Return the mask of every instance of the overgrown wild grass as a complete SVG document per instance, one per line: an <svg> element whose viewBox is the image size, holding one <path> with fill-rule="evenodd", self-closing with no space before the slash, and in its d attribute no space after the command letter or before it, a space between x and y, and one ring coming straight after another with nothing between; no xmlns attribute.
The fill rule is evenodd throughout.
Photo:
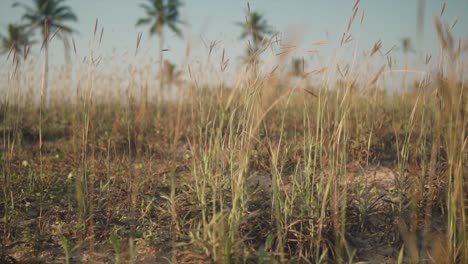
<svg viewBox="0 0 468 264"><path fill-rule="evenodd" d="M117 76L99 71L99 60L90 59L72 68L53 71L50 82L56 89L50 91L50 102L37 102L37 76L22 64L7 79L7 89L0 105L1 171L0 228L2 235L0 255L10 255L24 263L76 262L143 263L352 263L360 261L374 261L378 263L468 263L467 204L467 134L468 110L463 45L458 45L449 31L435 19L443 54L435 72L424 75L405 90L394 92L384 89L383 78L392 78L390 64L364 77L341 71L338 82L331 84L324 69L319 69L307 76L304 64L301 75L292 76L260 62L261 54L253 54L232 86L224 83L207 85L202 72L187 65L187 79L159 89L157 77L143 65L132 65L126 73ZM376 43L369 56L378 54L381 44ZM264 40L269 49L275 41Z"/></svg>

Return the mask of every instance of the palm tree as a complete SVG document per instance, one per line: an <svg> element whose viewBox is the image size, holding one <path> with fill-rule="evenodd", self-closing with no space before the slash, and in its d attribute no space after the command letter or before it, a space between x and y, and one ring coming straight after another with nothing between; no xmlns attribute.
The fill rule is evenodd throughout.
<svg viewBox="0 0 468 264"><path fill-rule="evenodd" d="M414 49L412 47L412 43L410 38L406 37L401 39L401 47L405 55L409 52L414 52Z"/></svg>
<svg viewBox="0 0 468 264"><path fill-rule="evenodd" d="M25 55L25 50L24 50L27 46L32 44L32 41L29 40L29 36L25 31L24 27L13 24L9 24L7 28L7 33L6 37L0 34L0 54L4 54L8 53L9 55L13 57L13 64L17 66L20 63L21 55Z"/></svg>
<svg viewBox="0 0 468 264"><path fill-rule="evenodd" d="M305 76L304 67L305 69L305 64L304 59L297 58L293 58L291 67L290 74L295 77L303 77Z"/></svg>
<svg viewBox="0 0 468 264"><path fill-rule="evenodd" d="M46 105L48 101L48 46L51 34L57 31L62 34L58 35L64 37L64 34L72 33L74 30L65 24L67 22L75 22L78 20L76 15L73 12L70 7L64 5L65 0L33 0L33 6L26 5L22 3L17 2L13 4L14 7L21 6L25 11L23 18L27 23L26 25L32 30L41 29L42 37L42 47L44 51L44 58L42 82L42 86L44 90Z"/></svg>
<svg viewBox="0 0 468 264"><path fill-rule="evenodd" d="M172 63L167 60L164 60L164 78L166 79L169 86L169 90L175 82L176 85L180 83L181 81L181 76L182 72L180 70L176 70L176 65Z"/></svg>
<svg viewBox="0 0 468 264"><path fill-rule="evenodd" d="M241 35L241 39L251 38L252 44L253 46L248 50L247 55L255 55L261 47L261 43L265 36L269 35L273 33L271 27L263 16L263 15L258 12L254 11L255 12L248 12L245 22L238 22L237 24L243 28Z"/></svg>
<svg viewBox="0 0 468 264"><path fill-rule="evenodd" d="M405 67L404 70L405 70L403 78L403 87L406 91L406 81L408 65L408 53L413 52L414 52L414 48L413 50L411 39L407 37L401 39L401 48L403 52L404 56L405 65L403 66Z"/></svg>
<svg viewBox="0 0 468 264"><path fill-rule="evenodd" d="M137 21L136 26L150 25L150 36L155 34L159 36L160 48L159 52L160 74L160 87L162 88L164 84L164 79L163 66L164 60L163 61L164 42L164 27L168 26L167 27L178 36L182 36L182 33L179 27L183 23L180 18L179 8L183 5L179 0L147 0L148 3L144 3L140 5L144 10L147 17L141 18Z"/></svg>

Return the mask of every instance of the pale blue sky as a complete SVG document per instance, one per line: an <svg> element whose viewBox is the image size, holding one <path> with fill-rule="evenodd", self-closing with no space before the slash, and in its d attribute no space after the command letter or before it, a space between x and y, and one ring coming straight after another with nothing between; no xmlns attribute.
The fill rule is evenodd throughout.
<svg viewBox="0 0 468 264"><path fill-rule="evenodd" d="M294 55L312 58L307 50L319 48L323 61L337 52L338 43L351 15L354 0L250 0L251 9L263 13L273 28L280 32L294 44L299 45ZM427 0L425 6L424 36L421 42L416 39L417 0L361 0L359 6L359 12L351 30L353 37L353 49L369 50L375 41L381 38L384 50L399 44L402 37L412 36L416 48L424 53L438 53L438 43L434 28L433 17L441 11L443 0ZM79 23L69 24L79 32L75 37L79 58L89 54L95 20L97 17L104 28L103 44L99 49L100 54L121 54L128 52L129 57L133 56L138 32L143 32L140 54L145 54L144 58L153 57L157 59L158 37L149 38L148 28L135 28L135 21L145 13L138 5L145 0L70 0L66 2L74 10L79 19ZM245 42L239 39L240 28L235 22L244 20L247 0L182 0L184 6L181 11L182 19L188 23L184 28L185 39L181 39L168 32L165 47L170 49L165 56L175 63L182 63L184 58L186 42L190 34L192 50L190 61L202 60L206 58L207 50L202 43L202 39L209 41L219 40L226 49L226 56L234 58L245 52ZM458 22L454 29L455 35L468 39L468 0L449 0L442 18L445 23L449 24L458 16ZM15 0L0 0L0 32L4 32L7 24L13 22L21 22L22 8L11 8ZM57 44L51 50L53 63L60 64L63 60L62 44ZM325 39L329 43L320 47L314 47L311 43ZM365 13L363 26L359 22L362 9ZM39 54L37 45L33 50L33 54ZM20 2L31 4L31 0L20 0ZM1 65L6 61L2 58Z"/></svg>

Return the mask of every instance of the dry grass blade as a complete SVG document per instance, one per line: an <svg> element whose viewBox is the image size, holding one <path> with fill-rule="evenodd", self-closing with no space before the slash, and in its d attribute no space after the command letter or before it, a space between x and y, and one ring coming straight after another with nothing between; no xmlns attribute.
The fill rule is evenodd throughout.
<svg viewBox="0 0 468 264"><path fill-rule="evenodd" d="M327 42L326 40L319 40L321 41L316 41L312 43L310 43L314 46L322 46L328 43Z"/></svg>
<svg viewBox="0 0 468 264"><path fill-rule="evenodd" d="M351 67L348 63L344 68L344 73L346 77L348 75L351 68Z"/></svg>
<svg viewBox="0 0 468 264"><path fill-rule="evenodd" d="M293 89L289 89L279 96L276 100L271 103L269 107L265 110L258 120L256 124L250 132L248 132L250 137L253 138L254 138L254 136L257 132L259 128L263 122L268 113L274 109L276 105L284 99L290 96L293 91Z"/></svg>
<svg viewBox="0 0 468 264"><path fill-rule="evenodd" d="M77 55L77 51L75 41L73 36L72 38L72 42L75 55L76 56Z"/></svg>
<svg viewBox="0 0 468 264"><path fill-rule="evenodd" d="M355 2L354 2L352 10L357 10L358 8L358 6L360 2L360 0L355 0Z"/></svg>
<svg viewBox="0 0 468 264"><path fill-rule="evenodd" d="M455 17L455 18L451 25L450 29L452 30L458 22L459 18L460 17Z"/></svg>
<svg viewBox="0 0 468 264"><path fill-rule="evenodd" d="M98 24L98 18L96 18L94 28L94 33L93 34L95 38L96 36Z"/></svg>
<svg viewBox="0 0 468 264"><path fill-rule="evenodd" d="M426 54L425 60L425 64L429 64L430 60L431 62L432 55L430 54Z"/></svg>
<svg viewBox="0 0 468 264"><path fill-rule="evenodd" d="M222 72L224 72L228 66L229 64L230 59L228 59L222 63L221 68Z"/></svg>
<svg viewBox="0 0 468 264"><path fill-rule="evenodd" d="M436 29L440 43L441 43L442 49L446 49L448 45L444 35L442 24L439 18L440 17L435 16L434 19L435 24L436 28Z"/></svg>
<svg viewBox="0 0 468 264"><path fill-rule="evenodd" d="M440 16L441 18L444 13L446 8L446 3L444 0L440 14Z"/></svg>
<svg viewBox="0 0 468 264"><path fill-rule="evenodd" d="M12 45L9 50L6 60L8 61L12 53L13 55L14 52L14 46Z"/></svg>
<svg viewBox="0 0 468 264"><path fill-rule="evenodd" d="M325 72L326 70L327 72L328 67L322 67L320 68L319 68L315 70L314 70L310 73L316 74L320 74Z"/></svg>
<svg viewBox="0 0 468 264"><path fill-rule="evenodd" d="M386 56L391 53L396 46L397 45L393 45L387 52L385 52L384 56Z"/></svg>
<svg viewBox="0 0 468 264"><path fill-rule="evenodd" d="M41 51L43 50L45 46L48 41L48 39L46 38L44 38L41 44L40 52Z"/></svg>
<svg viewBox="0 0 468 264"><path fill-rule="evenodd" d="M346 65L344 69L344 71L342 71L340 66L341 65L337 64L337 68L338 72L342 78L346 77L346 76L348 73L349 69L349 65Z"/></svg>
<svg viewBox="0 0 468 264"><path fill-rule="evenodd" d="M375 42L371 51L370 56L371 57L377 52L381 49L382 45L382 44L381 40L377 40L379 41Z"/></svg>
<svg viewBox="0 0 468 264"><path fill-rule="evenodd" d="M97 67L100 63L102 59L102 56L98 56L97 59L94 59L92 55L91 57L91 63Z"/></svg>
<svg viewBox="0 0 468 264"><path fill-rule="evenodd" d="M209 49L208 58L210 58L212 53L214 49L219 43L219 42L215 40L216 41L211 41L209 45Z"/></svg>
<svg viewBox="0 0 468 264"><path fill-rule="evenodd" d="M16 49L13 53L13 55L12 62L15 63L16 63L17 59L17 54Z"/></svg>
<svg viewBox="0 0 468 264"><path fill-rule="evenodd" d="M19 65L19 61L15 61L17 62L13 64L15 64L14 72L13 70L13 76L17 76L16 75L18 71Z"/></svg>
<svg viewBox="0 0 468 264"><path fill-rule="evenodd" d="M139 48L141 41L142 36L142 32L139 32L137 36L137 41L136 45L135 54L136 54Z"/></svg>
<svg viewBox="0 0 468 264"><path fill-rule="evenodd" d="M99 45L101 45L103 35L104 31L104 26L101 30L99 41Z"/></svg>
<svg viewBox="0 0 468 264"><path fill-rule="evenodd" d="M270 71L270 75L273 75L276 70L277 70L279 66L277 65L272 69L274 70Z"/></svg>
<svg viewBox="0 0 468 264"><path fill-rule="evenodd" d="M188 68L189 76L192 80L192 76L191 67L189 63L187 66Z"/></svg>
<svg viewBox="0 0 468 264"><path fill-rule="evenodd" d="M455 43L454 38L451 32L451 31L446 28L445 33L448 47L450 52L453 52L454 44ZM449 54L452 55L454 54Z"/></svg>
<svg viewBox="0 0 468 264"><path fill-rule="evenodd" d="M285 50L275 54L277 56L287 55L288 54L296 50L296 47L285 47L281 49Z"/></svg>
<svg viewBox="0 0 468 264"><path fill-rule="evenodd" d="M345 41L346 36L346 32L345 31L342 35L341 42L340 40L340 44L342 47Z"/></svg>
<svg viewBox="0 0 468 264"><path fill-rule="evenodd" d="M56 29L58 30L55 30L53 34L49 39L49 41L52 41L58 33L59 33L60 29Z"/></svg>
<svg viewBox="0 0 468 264"><path fill-rule="evenodd" d="M254 54L255 52L253 48L252 44L249 39L247 42L247 47L249 51L250 54Z"/></svg>
<svg viewBox="0 0 468 264"><path fill-rule="evenodd" d="M278 45L281 45L281 38L278 38L278 35L280 34L275 34L274 39L275 39L274 43Z"/></svg>
<svg viewBox="0 0 468 264"><path fill-rule="evenodd" d="M25 46L24 49L24 54L23 56L24 60L27 60L28 56L30 52L30 48L31 46L29 45L27 46Z"/></svg>
<svg viewBox="0 0 468 264"><path fill-rule="evenodd" d="M359 9L360 8L355 8L357 9L354 9L353 13L348 23L347 30L346 30L348 33L350 29L354 20Z"/></svg>
<svg viewBox="0 0 468 264"><path fill-rule="evenodd" d="M227 68L230 60L229 59L225 59L225 50L223 47L223 50L221 60L221 71L224 72L226 68Z"/></svg>
<svg viewBox="0 0 468 264"><path fill-rule="evenodd" d="M345 40L345 44L350 42L354 39L352 39L352 35L350 33L349 35Z"/></svg>
<svg viewBox="0 0 468 264"><path fill-rule="evenodd" d="M374 77L370 82L370 85L372 85L376 83L382 74L385 68L385 64L384 66L383 64L377 73Z"/></svg>
<svg viewBox="0 0 468 264"><path fill-rule="evenodd" d="M294 45L289 45L281 44L280 47L281 50L286 50L296 48L296 46Z"/></svg>
<svg viewBox="0 0 468 264"><path fill-rule="evenodd" d="M346 44L351 41L352 41L352 36L350 33L348 36L347 32L344 32L341 39L340 44L342 47L345 43Z"/></svg>
<svg viewBox="0 0 468 264"><path fill-rule="evenodd" d="M309 94L316 98L318 98L317 94L316 94L313 92L309 90L304 88L303 90Z"/></svg>

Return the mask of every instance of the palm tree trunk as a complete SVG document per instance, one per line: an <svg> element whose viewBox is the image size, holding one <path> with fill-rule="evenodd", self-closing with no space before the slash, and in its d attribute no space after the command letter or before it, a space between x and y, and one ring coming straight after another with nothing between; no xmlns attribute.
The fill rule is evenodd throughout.
<svg viewBox="0 0 468 264"><path fill-rule="evenodd" d="M48 83L48 41L46 38L44 41L44 51L43 70L42 74L41 93L41 106L45 106L43 105L44 103L46 107L49 105Z"/></svg>
<svg viewBox="0 0 468 264"><path fill-rule="evenodd" d="M407 79L408 63L408 56L406 52L405 51L404 59L404 63L405 63L404 67L403 84L403 88L404 92L407 92Z"/></svg>
<svg viewBox="0 0 468 264"><path fill-rule="evenodd" d="M258 77L257 76L257 67L258 61L257 63L259 47L258 39L256 35L257 34L253 34L253 53L251 58L252 60L253 70L254 78Z"/></svg>
<svg viewBox="0 0 468 264"><path fill-rule="evenodd" d="M164 36L162 31L161 30L159 37L160 42L159 45L159 54L160 80L160 91L161 95L163 94L164 86L164 78L163 59L163 54Z"/></svg>
<svg viewBox="0 0 468 264"><path fill-rule="evenodd" d="M40 97L39 122L39 148L40 166L40 170L39 181L42 186L43 176L43 151L42 153L43 147L43 133L42 129L43 123L43 118L44 106L47 107L48 105L48 38L47 27L44 34L44 58L43 65L42 80ZM41 219L43 208L42 201L43 197L41 192L40 200L39 213L40 219ZM42 223L39 219L39 225Z"/></svg>

